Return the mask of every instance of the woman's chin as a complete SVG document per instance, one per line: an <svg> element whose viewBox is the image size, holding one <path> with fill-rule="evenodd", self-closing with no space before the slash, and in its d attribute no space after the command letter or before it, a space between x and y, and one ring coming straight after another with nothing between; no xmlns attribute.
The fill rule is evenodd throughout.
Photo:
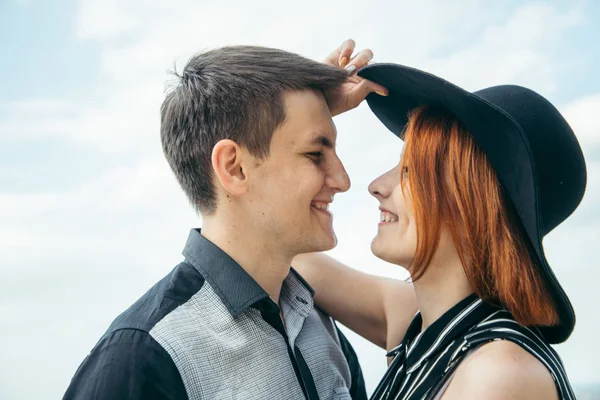
<svg viewBox="0 0 600 400"><path fill-rule="evenodd" d="M370 247L372 254L379 258L382 258L381 255L379 247L380 247L376 236L372 241Z"/></svg>
<svg viewBox="0 0 600 400"><path fill-rule="evenodd" d="M389 251L386 251L385 247L375 238L371 243L371 251L373 255L382 260L388 262L393 262L392 260L393 258Z"/></svg>
<svg viewBox="0 0 600 400"><path fill-rule="evenodd" d="M410 264L413 257L405 257L401 254L398 254L397 248L394 253L393 248L384 246L383 243L379 242L377 236L371 243L371 251L373 255L382 260L393 264L398 265L406 269Z"/></svg>

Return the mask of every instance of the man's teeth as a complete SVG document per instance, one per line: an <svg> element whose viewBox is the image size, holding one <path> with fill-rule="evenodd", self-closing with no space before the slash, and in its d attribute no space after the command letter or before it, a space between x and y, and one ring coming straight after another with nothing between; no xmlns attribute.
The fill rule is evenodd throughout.
<svg viewBox="0 0 600 400"><path fill-rule="evenodd" d="M328 210L329 203L312 203L312 207L313 206L316 208L323 210Z"/></svg>
<svg viewBox="0 0 600 400"><path fill-rule="evenodd" d="M396 216L393 214L386 212L381 212L380 217L380 222L397 222L397 216Z"/></svg>

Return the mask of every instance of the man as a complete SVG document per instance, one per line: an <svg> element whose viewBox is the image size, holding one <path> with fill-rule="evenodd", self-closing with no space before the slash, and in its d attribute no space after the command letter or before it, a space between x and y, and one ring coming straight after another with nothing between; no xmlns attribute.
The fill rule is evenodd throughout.
<svg viewBox="0 0 600 400"><path fill-rule="evenodd" d="M165 156L193 207L203 216L203 229L192 230L183 251L184 261L116 319L78 369L64 397L68 399L330 399L366 398L363 378L354 351L330 317L314 308L311 288L289 265L297 254L331 249L337 244L328 207L337 193L347 191L351 183L335 151L336 130L330 115L354 108L369 92L386 90L374 83L349 76L353 68L363 66L373 55L365 50L352 60L349 71L318 63L284 51L255 47L227 47L199 54L187 63L177 85L167 96L161 108L161 137ZM347 41L327 59L346 64L355 46Z"/></svg>

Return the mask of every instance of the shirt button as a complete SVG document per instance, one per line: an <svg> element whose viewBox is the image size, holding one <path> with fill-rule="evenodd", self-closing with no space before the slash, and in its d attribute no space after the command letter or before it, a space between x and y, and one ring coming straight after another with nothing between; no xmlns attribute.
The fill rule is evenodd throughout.
<svg viewBox="0 0 600 400"><path fill-rule="evenodd" d="M308 303L307 301L299 296L297 296L295 297L297 301L301 302L302 304L307 305Z"/></svg>

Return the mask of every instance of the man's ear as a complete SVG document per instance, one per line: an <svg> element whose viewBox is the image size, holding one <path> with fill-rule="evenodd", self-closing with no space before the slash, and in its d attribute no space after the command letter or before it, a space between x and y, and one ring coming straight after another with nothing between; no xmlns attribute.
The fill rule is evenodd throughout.
<svg viewBox="0 0 600 400"><path fill-rule="evenodd" d="M243 168L244 158L246 155L242 148L234 141L227 139L222 139L213 148L211 159L213 169L218 180L224 189L229 193L235 196L239 196L243 194L247 191L248 180Z"/></svg>

